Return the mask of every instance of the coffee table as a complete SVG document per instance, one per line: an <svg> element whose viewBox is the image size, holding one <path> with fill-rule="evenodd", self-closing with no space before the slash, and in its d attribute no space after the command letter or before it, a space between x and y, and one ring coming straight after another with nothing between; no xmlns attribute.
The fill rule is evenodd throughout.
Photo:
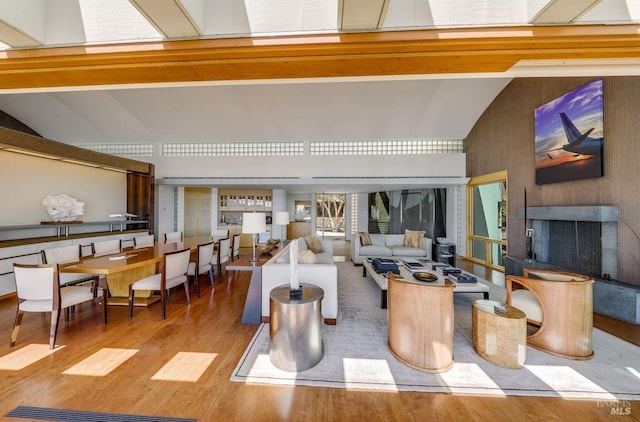
<svg viewBox="0 0 640 422"><path fill-rule="evenodd" d="M501 312L496 309L500 302L489 300L473 300L472 305L472 330L473 336L472 341L474 349L481 357L490 362L503 367L514 369L523 367L526 358L527 340L527 332L526 315L520 309L507 305L505 311Z"/></svg>
<svg viewBox="0 0 640 422"><path fill-rule="evenodd" d="M365 259L363 262L363 277L366 277L368 272L381 290L381 308L386 309L387 307L387 300L388 282L385 274L376 272L372 264L369 260ZM482 293L485 300L489 299L489 295L490 289L488 285L488 281L477 278L479 280L475 283L457 283L452 293ZM410 271L406 269L402 263L402 258L398 258L396 261L400 270L400 275L409 279L412 279L413 277ZM405 258L414 262L416 258ZM425 262L425 265L428 265L435 262Z"/></svg>

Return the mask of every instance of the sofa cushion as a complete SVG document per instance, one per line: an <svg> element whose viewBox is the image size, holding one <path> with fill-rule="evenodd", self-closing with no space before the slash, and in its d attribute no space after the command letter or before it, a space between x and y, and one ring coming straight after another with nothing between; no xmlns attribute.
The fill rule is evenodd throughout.
<svg viewBox="0 0 640 422"><path fill-rule="evenodd" d="M297 239L298 241L298 250L301 251L306 250L308 249L307 244L303 237L301 237Z"/></svg>
<svg viewBox="0 0 640 422"><path fill-rule="evenodd" d="M325 251L324 252L316 254L315 253L316 259L316 263L319 264L333 264L333 254L329 252Z"/></svg>
<svg viewBox="0 0 640 422"><path fill-rule="evenodd" d="M537 322L542 322L543 318L543 312L540 303L534 293L526 289L513 290L511 294L511 306L515 307L523 311L529 320Z"/></svg>
<svg viewBox="0 0 640 422"><path fill-rule="evenodd" d="M389 235L385 235L386 242L386 246L388 247L397 246L403 246L404 240L404 234L387 234Z"/></svg>
<svg viewBox="0 0 640 422"><path fill-rule="evenodd" d="M360 249L360 256L392 256L392 252L391 249L385 246L378 245L374 245L368 246L362 246Z"/></svg>
<svg viewBox="0 0 640 422"><path fill-rule="evenodd" d="M426 252L424 249L420 248L400 246L393 246L389 248L391 251L393 256L403 256L418 257L422 257L426 256Z"/></svg>
<svg viewBox="0 0 640 422"><path fill-rule="evenodd" d="M315 253L320 253L323 251L321 239L316 236L312 235L304 235L304 241L306 242L308 249L309 249Z"/></svg>
<svg viewBox="0 0 640 422"><path fill-rule="evenodd" d="M403 246L408 247L418 248L422 248L422 240L426 231L415 231L406 229L405 232L403 242Z"/></svg>
<svg viewBox="0 0 640 422"><path fill-rule="evenodd" d="M371 240L371 244L375 246L385 246L385 239L386 235L382 234L369 234L370 240Z"/></svg>
<svg viewBox="0 0 640 422"><path fill-rule="evenodd" d="M313 264L317 263L317 260L316 255L313 251L309 250L303 250L305 251L300 251L298 255L298 263L303 264Z"/></svg>
<svg viewBox="0 0 640 422"><path fill-rule="evenodd" d="M372 245L372 243L368 232L359 232L359 234L360 242L361 246L368 246Z"/></svg>

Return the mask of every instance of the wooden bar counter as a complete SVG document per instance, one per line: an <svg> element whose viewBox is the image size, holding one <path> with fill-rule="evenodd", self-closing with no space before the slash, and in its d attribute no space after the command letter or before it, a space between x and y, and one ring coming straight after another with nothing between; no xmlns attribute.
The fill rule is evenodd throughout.
<svg viewBox="0 0 640 422"><path fill-rule="evenodd" d="M414 281L413 276L402 268L401 273L403 280L396 280L395 276L390 276L388 282L388 321L389 337L388 341L390 350L396 357L404 363L416 369L427 372L443 372L449 370L453 364L453 336L454 322L453 291L455 284L446 278L439 275L437 281L429 282Z"/></svg>

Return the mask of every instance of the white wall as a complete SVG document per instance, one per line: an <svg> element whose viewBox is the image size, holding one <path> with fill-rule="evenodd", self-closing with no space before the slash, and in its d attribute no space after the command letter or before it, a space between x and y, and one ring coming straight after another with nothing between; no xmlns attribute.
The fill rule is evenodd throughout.
<svg viewBox="0 0 640 422"><path fill-rule="evenodd" d="M38 224L42 221L52 221L42 203L43 197L64 193L84 203L84 215L78 218L85 222L109 220L109 214L126 212L127 185L126 174L112 171L4 151L0 151L0 198L0 226L23 225Z"/></svg>
<svg viewBox="0 0 640 422"><path fill-rule="evenodd" d="M232 182L236 184L247 178L291 178L283 183L289 184L308 183L321 178L333 177L337 178L398 178L453 177L464 178L466 174L466 155L462 153L444 154L393 155L349 156L315 156L306 155L293 157L287 156L234 156L212 157L151 157L149 161L155 164L155 177L159 183L163 183L162 178L170 177L172 182L183 177L193 183L207 183L206 178L218 178L222 175L225 179L238 178ZM349 183L349 179L345 179L345 183ZM371 191L378 190L372 187Z"/></svg>
<svg viewBox="0 0 640 422"><path fill-rule="evenodd" d="M156 241L164 238L159 236L164 236L164 233L173 231L174 211L175 213L174 200L174 186L156 185L155 196L156 200L155 209L156 210L155 229Z"/></svg>

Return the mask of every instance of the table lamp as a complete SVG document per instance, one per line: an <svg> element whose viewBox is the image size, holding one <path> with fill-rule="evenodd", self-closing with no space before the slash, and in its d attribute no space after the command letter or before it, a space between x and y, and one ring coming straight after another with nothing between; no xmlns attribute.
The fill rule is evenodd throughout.
<svg viewBox="0 0 640 422"><path fill-rule="evenodd" d="M287 211L277 211L275 214L274 224L279 225L283 226L282 227L281 245L284 245L284 241L286 237L285 230L286 230L285 226L286 226L290 223L289 216L289 212Z"/></svg>
<svg viewBox="0 0 640 422"><path fill-rule="evenodd" d="M253 256L251 262L256 262L256 234L266 232L266 214L263 212L259 213L243 213L242 222L242 233L248 234L252 234Z"/></svg>

